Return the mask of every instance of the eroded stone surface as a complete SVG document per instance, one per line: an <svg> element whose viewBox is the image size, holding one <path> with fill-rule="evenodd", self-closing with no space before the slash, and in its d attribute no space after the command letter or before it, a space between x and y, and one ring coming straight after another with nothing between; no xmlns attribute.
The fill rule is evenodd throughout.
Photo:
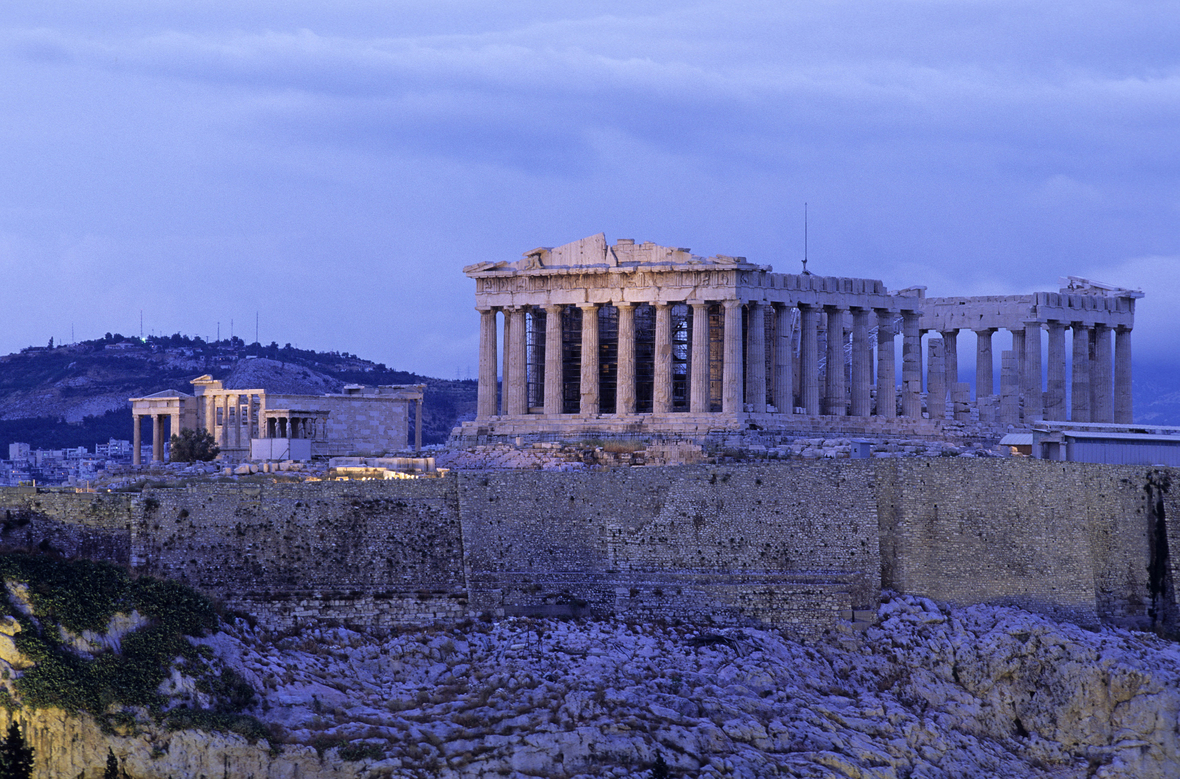
<svg viewBox="0 0 1180 779"><path fill-rule="evenodd" d="M677 776L1016 777L1173 777L1180 763L1180 647L1149 634L1113 630L1089 631L1013 609L981 606L952 610L921 598L893 597L880 608L878 625L860 633L838 631L810 644L792 643L771 632L518 620L384 638L338 629L282 637L257 634L242 623L205 641L224 662L235 667L264 694L255 711L289 742L276 757L235 737L152 733L133 738L104 737L84 721L41 714L33 727L35 746L51 749L73 742L45 777L98 776L109 744L133 776L352 777L632 776L645 774L659 752ZM351 763L340 760L338 745L370 746L373 756ZM321 762L311 745L328 748Z"/></svg>

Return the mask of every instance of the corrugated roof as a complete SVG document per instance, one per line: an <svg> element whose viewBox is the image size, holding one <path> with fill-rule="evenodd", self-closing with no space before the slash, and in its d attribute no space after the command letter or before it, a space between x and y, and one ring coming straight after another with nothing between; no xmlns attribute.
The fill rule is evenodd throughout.
<svg viewBox="0 0 1180 779"><path fill-rule="evenodd" d="M1124 441L1133 441L1148 444L1158 443L1163 444L1180 444L1180 435L1164 435L1108 432L1085 432L1064 430L1061 435L1076 439Z"/></svg>
<svg viewBox="0 0 1180 779"><path fill-rule="evenodd" d="M1009 446L1031 446L1033 443L1033 433L1008 433L999 441L1000 445Z"/></svg>

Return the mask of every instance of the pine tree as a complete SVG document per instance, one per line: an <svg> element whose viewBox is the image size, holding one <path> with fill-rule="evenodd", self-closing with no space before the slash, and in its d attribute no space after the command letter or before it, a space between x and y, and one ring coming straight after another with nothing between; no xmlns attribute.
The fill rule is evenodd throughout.
<svg viewBox="0 0 1180 779"><path fill-rule="evenodd" d="M119 763L112 750L108 747L108 756L105 771L103 775L103 779L120 779Z"/></svg>
<svg viewBox="0 0 1180 779"><path fill-rule="evenodd" d="M7 737L0 746L0 779L31 779L34 760L34 748L26 746L24 738L18 725L13 721L9 727Z"/></svg>
<svg viewBox="0 0 1180 779"><path fill-rule="evenodd" d="M670 775L669 767L661 753L657 753L656 760L651 771L651 775L652 779L669 779Z"/></svg>

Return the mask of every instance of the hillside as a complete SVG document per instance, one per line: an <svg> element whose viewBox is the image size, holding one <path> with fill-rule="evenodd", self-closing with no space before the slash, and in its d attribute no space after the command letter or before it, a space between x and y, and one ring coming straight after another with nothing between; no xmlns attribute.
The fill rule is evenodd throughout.
<svg viewBox="0 0 1180 779"><path fill-rule="evenodd" d="M199 775L483 779L507 776L559 779L654 776L661 760L669 777L1105 777L1174 777L1180 751L1176 727L1180 662L1176 644L1150 634L1107 629L1091 631L1005 607L949 608L921 598L891 596L881 605L876 626L799 643L772 631L611 621L475 620L450 628L363 632L321 626L269 632L242 615L219 621L200 597L178 585L133 578L112 566L72 563L83 580L115 584L118 598L79 595L76 571L52 560L3 557L8 630L0 632L0 724L21 720L36 751L38 774L48 779L97 778L109 753L136 779ZM203 618L188 618L191 605Z"/></svg>
<svg viewBox="0 0 1180 779"><path fill-rule="evenodd" d="M474 413L476 382L436 379L390 368L347 353L324 353L271 344L247 344L238 338L212 342L178 335L141 339L109 334L101 339L53 347L33 347L0 358L0 456L5 456L8 443L22 440L35 448L90 447L111 437L130 439L132 425L128 399L168 389L191 392L190 380L206 372L225 382L227 387L262 388L279 392L313 393L336 392L345 384L427 384L424 408L424 443L443 442L460 417Z"/></svg>

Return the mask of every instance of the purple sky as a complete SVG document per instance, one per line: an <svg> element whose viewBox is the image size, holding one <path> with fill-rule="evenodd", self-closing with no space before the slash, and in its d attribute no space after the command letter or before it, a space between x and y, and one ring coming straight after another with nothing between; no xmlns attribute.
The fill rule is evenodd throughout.
<svg viewBox="0 0 1180 779"><path fill-rule="evenodd" d="M460 267L481 260L513 260L537 245L559 245L594 233L746 257L781 271L797 271L803 248L802 203L810 203L810 269L817 273L880 278L892 289L923 283L931 296L1055 291L1059 276L1076 275L1143 290L1136 330L1136 362L1180 362L1169 325L1180 297L1180 3L945 1L677 3L298 2L124 2L9 4L0 19L0 352L114 332L154 334L229 335L261 340L356 353L397 368L450 378L475 376L478 337L473 288Z"/></svg>

